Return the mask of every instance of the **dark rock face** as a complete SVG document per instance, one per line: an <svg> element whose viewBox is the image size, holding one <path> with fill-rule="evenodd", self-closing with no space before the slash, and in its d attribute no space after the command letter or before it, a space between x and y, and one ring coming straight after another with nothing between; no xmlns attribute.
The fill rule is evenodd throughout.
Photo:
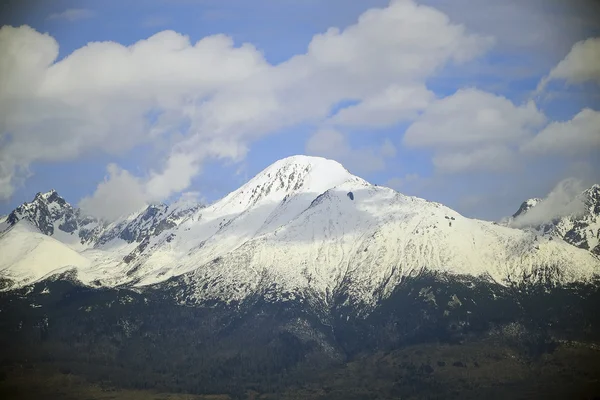
<svg viewBox="0 0 600 400"><path fill-rule="evenodd" d="M564 234L563 239L569 243L575 246L586 250L590 250L587 240L587 236L585 231L588 226L588 224L582 221L574 221L573 228L569 230Z"/></svg>
<svg viewBox="0 0 600 400"><path fill-rule="evenodd" d="M53 190L46 193L37 193L33 201L29 203L25 203L18 207L10 213L7 220L10 226L21 220L27 220L37 227L43 233L50 236L54 234L56 227L64 232L73 234L78 228L79 224L79 210L76 210Z"/></svg>
<svg viewBox="0 0 600 400"><path fill-rule="evenodd" d="M525 213L533 207L539 202L542 200L540 199L534 198L536 199L531 199L526 201L522 203L517 212L512 215L513 219Z"/></svg>
<svg viewBox="0 0 600 400"><path fill-rule="evenodd" d="M47 196L47 202L51 204L52 203L56 203L60 206L63 207L67 206L68 203L61 197L60 197L56 191L52 190L49 196ZM36 198L40 197L43 195L39 192L36 196Z"/></svg>
<svg viewBox="0 0 600 400"><path fill-rule="evenodd" d="M171 209L168 205L161 204L159 205L150 205L141 213L132 220L124 222L105 231L99 240L100 243L105 243L117 237L131 243L135 242L142 243L146 241L151 237L156 236L163 232L173 228L177 226L178 222L200 209L201 205L183 209Z"/></svg>
<svg viewBox="0 0 600 400"><path fill-rule="evenodd" d="M77 229L78 227L78 223L77 219L74 214L70 214L65 216L64 222L60 223L59 225L59 229L65 232L73 234Z"/></svg>
<svg viewBox="0 0 600 400"><path fill-rule="evenodd" d="M175 227L178 222L202 207L199 205L187 208L170 210L167 205L150 205L141 213L131 220L124 220L116 224L110 224L92 217L82 215L80 210L73 207L60 196L55 190L45 193L37 193L32 202L22 204L10 213L7 219L9 226L14 225L21 220L26 220L30 222L46 235L51 236L55 234L57 229L65 233L77 236L82 244L89 244L93 246L103 245L116 238L122 239L130 243L136 242L140 243L147 242L149 238Z"/></svg>
<svg viewBox="0 0 600 400"><path fill-rule="evenodd" d="M168 220L168 206L164 205L151 205L137 217L132 221L126 225L119 235L120 238L130 243L143 241L147 237L156 235L164 230L176 226L173 222Z"/></svg>
<svg viewBox="0 0 600 400"><path fill-rule="evenodd" d="M582 214L563 217L556 220L551 223L544 226L544 229L561 237L567 242L575 246L586 250L590 250L593 254L598 254L597 243L600 238L600 185L595 185L583 192L580 198L585 207Z"/></svg>
<svg viewBox="0 0 600 400"><path fill-rule="evenodd" d="M150 236L146 236L141 242L131 253L124 257L124 262L129 264L133 261L145 250L148 245L150 241ZM127 275L132 275L135 271L134 270L130 270Z"/></svg>
<svg viewBox="0 0 600 400"><path fill-rule="evenodd" d="M352 192L348 192L347 195L350 199L350 200L354 200L354 194Z"/></svg>

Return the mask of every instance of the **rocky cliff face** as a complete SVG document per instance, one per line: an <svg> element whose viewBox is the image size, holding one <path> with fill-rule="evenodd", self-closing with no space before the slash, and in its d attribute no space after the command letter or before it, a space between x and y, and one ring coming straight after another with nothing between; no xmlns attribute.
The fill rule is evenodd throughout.
<svg viewBox="0 0 600 400"><path fill-rule="evenodd" d="M52 236L58 228L63 232L71 234L77 231L80 224L79 212L68 203L53 190L46 193L38 193L31 202L27 202L18 207L9 214L7 221L10 225L14 225L19 221L24 219L29 221L43 233L47 235Z"/></svg>
<svg viewBox="0 0 600 400"><path fill-rule="evenodd" d="M173 228L188 215L202 206L198 204L186 207L177 204L170 206L162 204L148 206L140 212L111 223L89 216L83 215L80 209L73 207L54 190L44 193L37 193L32 201L24 203L11 212L6 218L3 230L5 231L20 221L27 221L38 229L42 233L74 247L79 250L90 248L100 247L116 239L120 239L128 243L141 242L166 230Z"/></svg>

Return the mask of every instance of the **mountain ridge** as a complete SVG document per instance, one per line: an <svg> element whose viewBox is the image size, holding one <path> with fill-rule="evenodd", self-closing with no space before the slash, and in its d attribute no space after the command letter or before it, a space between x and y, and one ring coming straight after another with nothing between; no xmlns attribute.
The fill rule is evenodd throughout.
<svg viewBox="0 0 600 400"><path fill-rule="evenodd" d="M590 251L596 255L600 255L600 185L594 184L590 188L586 189L570 202L577 205L577 212L566 215L551 217L548 221L529 223L524 226L544 235L561 238L574 246ZM508 220L503 223L509 227L513 224L515 219L525 217L533 209L535 213L536 207L544 204L544 199L535 198L530 199L523 203L517 212Z"/></svg>
<svg viewBox="0 0 600 400"><path fill-rule="evenodd" d="M187 302L220 301L234 303L259 294L278 300L298 298L327 303L341 293L352 303L371 309L383 297L389 296L404 278L425 269L459 275L486 276L498 282L519 281L528 276L537 276L555 283L589 280L599 274L600 263L596 255L575 246L555 233L514 229L489 222L469 219L438 203L403 195L389 188L373 185L351 174L339 163L319 157L295 156L274 162L244 185L211 205L150 205L142 211L110 224L82 215L54 191L37 195L33 201L17 208L5 222L0 243L25 219L52 239L52 251L68 253L72 250L89 262L66 264L56 270L74 269L79 280L89 286L175 287ZM8 287L19 287L36 281L48 275L36 275L25 266L4 261L0 266L0 276L13 281ZM28 257L42 260L45 255L37 248L27 250Z"/></svg>

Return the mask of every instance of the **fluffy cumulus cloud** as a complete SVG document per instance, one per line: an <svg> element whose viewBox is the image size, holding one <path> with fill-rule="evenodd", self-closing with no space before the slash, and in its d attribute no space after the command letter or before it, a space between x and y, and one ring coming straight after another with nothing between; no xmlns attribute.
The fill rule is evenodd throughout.
<svg viewBox="0 0 600 400"><path fill-rule="evenodd" d="M359 104L344 108L330 118L328 122L335 125L355 127L365 127L382 128L393 125L403 120L409 120L414 118L434 100L435 94L422 85L412 87L399 85L392 85L387 88L370 96L367 97Z"/></svg>
<svg viewBox="0 0 600 400"><path fill-rule="evenodd" d="M351 171L357 173L368 173L385 169L385 159L392 158L396 155L396 149L392 142L388 140L384 140L382 144L378 146L365 146L355 148L351 147L345 135L338 131L333 129L323 129L316 132L308 141L306 147L306 153L309 154L334 159L345 165Z"/></svg>
<svg viewBox="0 0 600 400"><path fill-rule="evenodd" d="M384 103L386 95L396 101L396 109L387 113L407 114L419 109L424 101L406 99L407 94L402 94L399 86L417 87L414 91L424 98L422 84L425 79L450 62L460 63L483 53L491 44L491 39L468 33L461 25L452 24L444 14L432 8L420 6L409 0L392 1L389 7L369 10L360 17L357 23L343 30L332 28L322 34L315 35L309 44L307 53L295 56L276 66L268 68L242 84L223 91L203 107L198 123L199 130L235 131L236 135L256 135L301 122L322 123L334 106L345 100L354 100L361 109L361 119L373 121L376 117L372 112L381 113L381 107L394 107Z"/></svg>
<svg viewBox="0 0 600 400"><path fill-rule="evenodd" d="M545 117L532 102L522 106L517 106L506 98L475 89L462 89L452 95L439 100L426 110L407 130L404 137L404 143L409 146L416 147L457 148L482 145L517 142L523 138L530 135L533 129L544 123Z"/></svg>
<svg viewBox="0 0 600 400"><path fill-rule="evenodd" d="M516 105L506 98L475 89L463 89L450 96L438 100L425 110L406 131L403 140L404 145L411 148L428 148L434 151L434 164L439 172L455 173L473 170L502 170L514 166L514 158L520 144L532 137L535 133L546 121L544 114L531 102L523 105Z"/></svg>
<svg viewBox="0 0 600 400"><path fill-rule="evenodd" d="M250 44L235 48L231 39L221 35L208 37L192 44L187 37L171 31L165 31L127 47L112 42L90 43L57 63L58 45L54 39L25 26L17 28L6 26L0 29L0 51L8 56L0 59L0 79L5 83L0 94L0 142L0 180L3 184L0 191L4 198L10 196L23 171L32 163L71 160L93 151L102 151L112 154L120 154L140 144L165 137L178 141L190 133L179 128L191 120L200 104L218 91L247 79L267 66L262 55ZM185 155L174 155L178 159L166 162L165 173L173 175L172 167L183 166L182 174L195 174L198 170L189 159L205 157L208 147L218 152L218 148L209 143L196 149L184 148ZM165 179L173 184L173 190L182 190L181 180ZM189 182L192 175L182 179ZM154 120L148 117L154 112ZM217 134L212 141L220 139ZM166 194L171 190L162 189Z"/></svg>
<svg viewBox="0 0 600 400"><path fill-rule="evenodd" d="M531 140L523 144L521 151L527 154L544 155L578 156L600 151L600 112L586 108L573 117L572 119L564 122L552 122Z"/></svg>
<svg viewBox="0 0 600 400"><path fill-rule="evenodd" d="M78 204L84 213L110 220L138 211L146 205L160 201L182 191L190 185L189 178L199 173L200 165L195 158L185 154L172 154L162 172L158 173L153 171L144 177L138 177L119 167L115 164L109 164L107 168L107 175L103 181L99 183L95 191L92 195L85 197Z"/></svg>
<svg viewBox="0 0 600 400"><path fill-rule="evenodd" d="M538 91L541 91L550 81L559 80L565 81L570 84L577 84L590 81L600 84L600 38L591 38L576 43L564 59L557 64L544 79L542 79L538 87Z"/></svg>
<svg viewBox="0 0 600 400"><path fill-rule="evenodd" d="M100 183L95 195L82 202L84 206L106 197L109 186L130 178L142 186L139 193L132 193L133 204L164 199L186 188L201 169L202 163L210 158L239 161L244 157L250 143L266 135L299 123L325 124L333 107L346 99L356 102L354 110L342 110L332 120L339 125L364 125L391 124L402 119L414 118L434 97L424 86L425 80L449 63L462 63L480 55L492 45L492 39L467 32L464 26L452 23L446 15L430 7L421 6L410 0L394 0L385 8L368 10L352 25L344 29L332 28L313 37L306 52L277 65L268 64L261 53L250 44L235 46L231 37L213 34L192 44L187 36L171 31L164 31L128 46L112 42L92 42L57 62L58 45L53 38L27 27L1 27L0 33L0 81L4 82L0 100L0 197L9 198L17 185L28 177L32 163L72 160L94 152L122 154L142 144L169 143L156 165L143 176L135 177L112 166L107 180ZM367 149L366 156L373 159L373 168L381 168L374 160L396 153L391 143L385 143L379 148ZM112 205L127 211L134 206L119 200ZM316 134L320 137L329 135L333 141L341 139L330 132ZM346 154L359 154L346 146Z"/></svg>
<svg viewBox="0 0 600 400"><path fill-rule="evenodd" d="M157 201L170 197L174 193L178 193L190 186L191 178L198 174L200 167L198 157L192 154L180 153L174 153L169 158L165 167L161 173L153 173L146 184L148 193L149 199Z"/></svg>
<svg viewBox="0 0 600 400"><path fill-rule="evenodd" d="M563 56L574 43L589 35L589 31L597 27L600 5L597 1L583 0L505 0L501 1L489 0L479 0L475 3L471 0L422 0L422 3L436 7L449 15L451 19L464 23L467 27L483 34L494 36L497 40L497 44L502 50L515 51L533 52L542 59L549 54L553 59L559 56Z"/></svg>
<svg viewBox="0 0 600 400"><path fill-rule="evenodd" d="M82 199L79 204L80 207L84 213L97 216L108 220L112 220L119 217L139 210L147 204L147 195L145 192L144 186L140 180L126 171L113 164L109 164L107 168L108 174L104 181L99 184L93 195ZM115 207L118 203L119 207Z"/></svg>
<svg viewBox="0 0 600 400"><path fill-rule="evenodd" d="M491 39L468 34L462 25L453 24L446 15L433 8L418 5L409 0L395 0L386 9L370 9L360 17L358 23L343 30L332 28L325 33L314 37L309 46L309 56L324 68L332 68L347 76L368 76L370 81L381 79L384 84L392 80L403 80L427 77L448 61L462 62L467 61L478 55L491 44Z"/></svg>
<svg viewBox="0 0 600 400"><path fill-rule="evenodd" d="M108 164L107 169L107 174L103 181L99 183L94 193L81 199L78 205L84 214L91 215L110 221L139 211L149 205L180 192L190 185L185 179L191 174L178 174L178 168L199 168L198 164L191 164L184 157L180 158L174 157L169 160L169 165L162 174L152 173L144 178L135 176L115 164ZM176 204L182 206L190 206L203 200L199 192L182 192L180 196L174 200Z"/></svg>
<svg viewBox="0 0 600 400"><path fill-rule="evenodd" d="M518 160L515 152L509 148L504 146L491 146L487 147L482 147L463 151L459 150L452 152L444 152L437 154L433 157L433 164L439 172L450 174L474 171L487 171L500 172L509 171L517 165Z"/></svg>
<svg viewBox="0 0 600 400"><path fill-rule="evenodd" d="M535 227L559 217L571 215L577 215L584 212L586 207L580 195L586 188L582 181L574 178L569 178L559 182L553 190L540 202L525 213L520 215L511 222L511 226L520 228L530 226Z"/></svg>

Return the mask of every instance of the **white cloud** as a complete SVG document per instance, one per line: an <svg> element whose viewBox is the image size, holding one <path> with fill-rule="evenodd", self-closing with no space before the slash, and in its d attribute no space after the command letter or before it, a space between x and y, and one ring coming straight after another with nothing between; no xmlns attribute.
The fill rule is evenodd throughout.
<svg viewBox="0 0 600 400"><path fill-rule="evenodd" d="M331 129L324 129L319 131L318 131L310 137L306 145L306 149L308 153L318 155L333 156L333 158L338 157L349 151L349 146L343 134L337 130Z"/></svg>
<svg viewBox="0 0 600 400"><path fill-rule="evenodd" d="M358 148L352 148L343 134L337 130L331 129L323 129L316 132L311 136L306 145L306 152L309 154L334 159L343 164L351 171L357 173L368 173L385 169L385 159L396 156L396 149L389 140L385 140L381 146L366 146Z"/></svg>
<svg viewBox="0 0 600 400"><path fill-rule="evenodd" d="M370 9L360 16L358 23L343 30L332 28L325 33L314 37L309 46L309 56L323 67L337 69L345 75L370 76L370 80L393 77L405 78L426 77L448 61L462 62L472 59L492 44L492 40L468 34L463 26L452 24L446 15L433 8L418 5L409 0L397 0L391 2L390 6L384 9ZM378 76L370 75L374 72L379 72Z"/></svg>
<svg viewBox="0 0 600 400"><path fill-rule="evenodd" d="M526 154L549 155L575 156L600 150L600 112L585 108L570 120L565 122L552 122L534 137L534 138L523 145L521 150Z"/></svg>
<svg viewBox="0 0 600 400"><path fill-rule="evenodd" d="M57 63L58 47L55 40L28 27L2 27L0 31L0 51L8 56L0 59L0 80L7 83L0 96L0 133L3 145L0 149L2 164L0 181L5 182L1 191L5 198L10 196L21 176L19 172L34 162L62 161L74 159L92 151L102 151L112 154L120 154L144 142L154 141L161 136L180 141L189 132L180 132L179 126L192 119L203 99L226 86L248 78L266 65L260 53L248 44L235 49L231 39L221 35L207 37L192 45L188 38L171 31L165 31L127 47L112 42L90 43ZM156 111L158 118L153 126L146 117L149 111ZM194 153L197 149L186 149L186 153Z"/></svg>
<svg viewBox="0 0 600 400"><path fill-rule="evenodd" d="M532 102L522 106L515 106L509 99L475 89L461 89L454 94L433 103L407 130L404 137L404 143L410 147L459 148L470 146L510 143L517 143L525 137L530 136L535 128L541 126L545 121L545 117Z"/></svg>
<svg viewBox="0 0 600 400"><path fill-rule="evenodd" d="M0 30L0 52L4 55L0 59L0 74L2 85L0 93L0 100L11 98L16 100L25 98L29 101L35 94L39 87L44 81L47 69L58 56L59 47L55 39L47 34L41 34L26 25L16 28L9 26L3 26ZM2 125L3 131L7 128ZM6 116L3 111L2 117ZM0 123L5 119L1 118Z"/></svg>
<svg viewBox="0 0 600 400"><path fill-rule="evenodd" d="M585 211L585 204L579 196L586 188L582 181L574 178L568 178L558 183L545 199L523 214L514 219L511 223L512 227L520 228L530 226L539 226L540 224L547 223L556 218L571 215L577 215Z"/></svg>
<svg viewBox="0 0 600 400"><path fill-rule="evenodd" d="M198 149L195 135L191 138L175 145L166 160L163 167L157 171L151 171L146 177L137 177L111 163L107 168L109 175L103 182L99 183L94 194L83 199L80 205L86 213L109 220L125 215L137 210L145 204L159 203L174 196L189 187L193 178L198 175L201 170L202 162L209 157L239 160L247 150L236 143L229 143L217 140L205 144ZM113 194L112 191L118 191L118 194ZM98 212L93 208L98 207ZM130 200L125 198L131 196Z"/></svg>
<svg viewBox="0 0 600 400"><path fill-rule="evenodd" d="M448 63L461 63L480 55L491 46L491 39L468 33L463 26L452 23L443 13L407 0L395 0L388 7L366 11L355 24L344 29L332 28L312 39L306 52L277 65L268 64L260 52L248 43L236 48L231 38L224 35L212 35L192 44L186 36L170 31L164 31L128 46L112 42L93 42L57 62L58 46L55 40L28 27L0 28L0 51L11 56L0 59L0 82L10 82L0 95L0 121L1 197L7 199L32 163L72 160L94 151L120 155L143 143L168 143L161 155L169 154L164 169L157 166L141 181L150 197L168 196L188 186L207 158L242 160L251 142L280 129L300 123L323 123L334 105L345 99L364 101L363 106L385 114L387 122L418 110L429 95L423 85L425 80ZM367 150L368 165L381 168L375 158L382 154L393 154L388 143L384 148ZM415 103L401 97L397 87L416 88ZM389 104L378 108L378 100L391 96L399 114L390 116ZM362 110L363 118L374 119Z"/></svg>
<svg viewBox="0 0 600 400"><path fill-rule="evenodd" d="M407 84L411 87L422 85L424 80L448 62L461 62L484 52L490 45L490 39L469 34L460 26L451 24L444 14L428 7L418 6L410 0L393 1L388 8L369 10L360 17L358 23L343 30L332 28L323 34L315 35L308 47L308 53L295 56L275 67L268 68L242 85L228 88L204 107L198 130L235 131L237 135L256 135L261 132L272 131L301 122L318 122L326 118L331 108L344 99L361 99L382 97L385 90L396 85Z"/></svg>
<svg viewBox="0 0 600 400"><path fill-rule="evenodd" d="M181 192L190 185L190 180L201 170L197 157L181 153L175 153L170 156L161 172L152 171L147 177L137 177L114 164L108 164L107 169L108 175L97 187L93 194L82 199L79 204L83 212L88 215L92 215L110 221L139 210L148 204L157 203L174 195ZM199 197L196 192L189 192L186 198L189 200L190 196Z"/></svg>
<svg viewBox="0 0 600 400"><path fill-rule="evenodd" d="M402 177L395 177L388 180L385 185L388 187L398 191L401 191L407 185L421 180L420 175L415 173L409 173Z"/></svg>
<svg viewBox="0 0 600 400"><path fill-rule="evenodd" d="M450 96L436 101L406 130L403 140L405 146L417 148L432 148L435 152L433 163L440 172L454 173L483 168L487 170L502 170L512 166L516 152L516 147L534 135L535 131L545 123L545 117L532 102L521 106L517 106L504 97L474 89L463 89Z"/></svg>
<svg viewBox="0 0 600 400"><path fill-rule="evenodd" d="M158 201L168 198L173 194L180 192L189 186L192 178L197 175L200 169L199 161L196 156L190 154L180 153L175 153L170 156L164 169L159 173L153 173L146 185L146 189L151 200Z"/></svg>
<svg viewBox="0 0 600 400"><path fill-rule="evenodd" d="M451 174L472 171L506 171L511 169L517 164L515 152L506 147L500 146L480 147L470 151L459 151L446 153L436 154L433 159L433 164L439 172Z"/></svg>
<svg viewBox="0 0 600 400"><path fill-rule="evenodd" d="M59 13L54 13L49 15L48 18L50 20L60 20L75 21L79 20L92 18L96 15L95 11L90 9L78 8L71 8Z"/></svg>
<svg viewBox="0 0 600 400"><path fill-rule="evenodd" d="M575 42L589 36L591 32L597 32L600 3L596 1L586 0L506 0L500 1L490 0L422 0L422 3L438 8L456 22L465 24L467 28L485 35L493 36L496 40L496 49L504 54L535 56L527 58L527 67L536 70L535 76L548 72L548 66L566 54ZM505 69L499 73L508 74Z"/></svg>
<svg viewBox="0 0 600 400"><path fill-rule="evenodd" d="M200 203L204 203L206 202L201 193L196 191L189 191L187 192L182 192L178 199L173 203L176 206L185 207L191 207L199 204Z"/></svg>
<svg viewBox="0 0 600 400"><path fill-rule="evenodd" d="M591 81L600 84L600 38L591 38L576 43L564 59L559 62L550 72L547 77L543 78L538 87L538 92L544 89L549 82L555 80L563 80L571 84L576 84Z"/></svg>
<svg viewBox="0 0 600 400"><path fill-rule="evenodd" d="M381 155L386 158L392 158L396 156L397 150L395 146L393 144L389 139L386 139L380 149Z"/></svg>
<svg viewBox="0 0 600 400"><path fill-rule="evenodd" d="M435 96L433 92L429 91L424 85L412 87L408 87L396 85L392 85L384 90L364 99L361 103L341 110L327 122L337 125L367 127L387 127L403 120L413 119L434 100Z"/></svg>
<svg viewBox="0 0 600 400"><path fill-rule="evenodd" d="M115 164L110 164L107 168L108 175L103 182L100 183L92 196L86 197L80 201L79 206L84 214L91 215L108 220L113 220L121 216L126 215L139 210L147 204L147 197L142 182L128 172L121 169Z"/></svg>

